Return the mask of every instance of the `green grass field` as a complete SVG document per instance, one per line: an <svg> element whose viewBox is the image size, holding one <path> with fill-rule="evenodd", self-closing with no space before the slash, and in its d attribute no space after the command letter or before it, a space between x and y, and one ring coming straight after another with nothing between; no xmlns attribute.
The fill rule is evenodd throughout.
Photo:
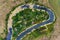
<svg viewBox="0 0 60 40"><path fill-rule="evenodd" d="M33 25L41 22L48 19L49 17L47 12L43 11L39 10L41 11L39 11L35 9L34 10L33 12L32 9L31 9L27 8L29 9L25 9L21 11L14 16L12 17L13 23L12 27L13 25L13 37L17 37L19 33L23 32L21 31L27 30L25 29ZM37 36L36 34L35 36Z"/></svg>
<svg viewBox="0 0 60 40"><path fill-rule="evenodd" d="M46 26L41 27L37 29L29 34L28 34L21 40L36 40L36 39L45 35L47 36L51 36L49 35L53 32L54 28L54 24L50 24L49 26L48 24L46 30L43 31L43 30L40 29L46 27Z"/></svg>

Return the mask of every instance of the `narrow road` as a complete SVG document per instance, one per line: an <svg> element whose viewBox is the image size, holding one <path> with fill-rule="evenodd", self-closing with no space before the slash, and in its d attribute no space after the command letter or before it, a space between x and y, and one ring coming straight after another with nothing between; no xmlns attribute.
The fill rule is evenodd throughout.
<svg viewBox="0 0 60 40"><path fill-rule="evenodd" d="M46 21L38 24L30 28L23 32L18 36L16 40L21 40L21 38L23 38L26 34L30 32L34 29L38 29L37 28L46 24L52 23L55 19L54 13L49 9L44 7L45 6L40 6L34 5L33 8L38 9L44 10L48 12L49 16L49 19Z"/></svg>
<svg viewBox="0 0 60 40"><path fill-rule="evenodd" d="M29 28L20 34L16 39L16 40L21 40L21 38L23 38L28 33L31 32L33 29L37 29L38 27L48 24L52 23L53 21L55 21L55 16L54 16L54 13L52 12L53 11L43 6L37 6L37 5L33 5L33 8L35 8L35 9L41 9L41 10L44 10L47 11L49 15L49 19L44 22L40 23L30 28ZM11 40L11 35L12 35L12 32L11 31L12 30L12 27L9 33L8 33L8 35L7 35L7 40ZM22 8L24 8L24 7L29 7L27 5L24 5ZM30 5L29 6L30 6Z"/></svg>
<svg viewBox="0 0 60 40"><path fill-rule="evenodd" d="M11 40L12 32L12 28L9 28L8 37L7 35L6 40Z"/></svg>

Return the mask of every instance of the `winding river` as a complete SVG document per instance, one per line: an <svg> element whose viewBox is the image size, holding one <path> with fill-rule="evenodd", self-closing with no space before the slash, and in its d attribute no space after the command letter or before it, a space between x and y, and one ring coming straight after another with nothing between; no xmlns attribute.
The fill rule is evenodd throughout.
<svg viewBox="0 0 60 40"><path fill-rule="evenodd" d="M49 16L49 19L45 21L34 26L30 28L29 28L20 34L16 39L17 40L21 40L23 37L34 29L36 29L41 26L47 25L48 24L53 23L54 20L55 22L55 17L53 11L50 9L43 6L34 5L33 8L37 9L46 10L44 11L48 12ZM7 36L6 40L11 40L12 32L12 28L10 28L9 31L10 31ZM26 8L30 6L25 5L21 8L27 7Z"/></svg>

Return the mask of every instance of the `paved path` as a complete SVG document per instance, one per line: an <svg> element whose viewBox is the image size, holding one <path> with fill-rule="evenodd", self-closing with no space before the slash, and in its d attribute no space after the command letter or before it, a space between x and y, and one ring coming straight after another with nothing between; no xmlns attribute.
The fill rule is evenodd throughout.
<svg viewBox="0 0 60 40"><path fill-rule="evenodd" d="M12 32L12 28L9 28L8 37L7 35L6 40L11 40Z"/></svg>
<svg viewBox="0 0 60 40"><path fill-rule="evenodd" d="M40 6L34 5L33 8L38 9L44 10L48 12L49 16L49 19L46 21L38 24L30 28L29 28L20 34L16 39L17 40L21 40L21 38L22 38L28 33L32 31L32 30L44 25L52 23L54 20L55 22L55 17L53 12L49 9L43 6ZM12 31L10 29L10 31L7 36L7 40L11 40ZM25 5L23 6L22 7L22 8L26 7L26 8L30 6ZM11 27L11 29L12 29L12 28Z"/></svg>
<svg viewBox="0 0 60 40"><path fill-rule="evenodd" d="M16 40L21 40L21 38L22 38L28 33L32 31L32 30L44 25L49 23L53 22L55 18L53 13L50 9L43 7L45 6L40 6L34 5L33 8L37 9L41 9L47 11L49 15L49 19L46 21L38 24L30 28L23 32L18 36Z"/></svg>

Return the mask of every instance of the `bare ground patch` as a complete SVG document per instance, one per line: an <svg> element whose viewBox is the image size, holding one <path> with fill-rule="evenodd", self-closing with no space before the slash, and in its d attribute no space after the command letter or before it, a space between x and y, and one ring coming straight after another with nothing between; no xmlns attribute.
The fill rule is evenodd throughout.
<svg viewBox="0 0 60 40"><path fill-rule="evenodd" d="M0 36L2 36L3 37L4 36L5 37L5 33L3 33L5 28L5 19L6 19L6 16L11 10L15 6L23 2L23 0L17 0L17 1L14 1L14 0L0 0ZM3 33L3 34L2 33ZM2 35L1 34L2 34Z"/></svg>

